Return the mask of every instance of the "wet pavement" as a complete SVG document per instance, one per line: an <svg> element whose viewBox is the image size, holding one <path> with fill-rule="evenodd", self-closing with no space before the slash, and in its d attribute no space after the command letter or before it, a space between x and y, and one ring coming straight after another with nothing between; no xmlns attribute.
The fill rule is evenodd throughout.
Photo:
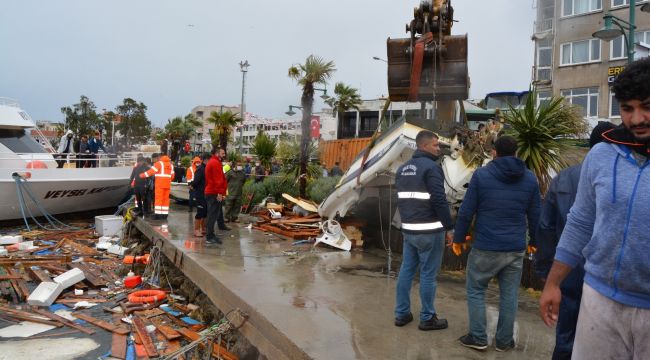
<svg viewBox="0 0 650 360"><path fill-rule="evenodd" d="M387 260L383 254L355 251L349 253L308 245L291 246L293 241L246 228L249 223L231 224L232 230L218 233L224 244L219 246L208 245L191 235L193 216L182 207L173 208L165 228L160 221L137 221L136 226L159 247L224 313L237 307L250 315L240 332L269 359L481 359L550 359L554 344L554 330L545 327L537 315L536 300L521 290L515 333L517 345L515 351L497 353L492 345L485 353L461 347L457 339L467 332L468 326L463 273L457 272L443 273L439 279L436 302L438 314L449 321L449 329L425 332L417 329L419 302L416 282L411 295L412 307L416 320L401 329L393 326L393 313L396 279L387 275ZM488 329L491 341L496 327L498 303L497 285L492 283L488 296Z"/></svg>

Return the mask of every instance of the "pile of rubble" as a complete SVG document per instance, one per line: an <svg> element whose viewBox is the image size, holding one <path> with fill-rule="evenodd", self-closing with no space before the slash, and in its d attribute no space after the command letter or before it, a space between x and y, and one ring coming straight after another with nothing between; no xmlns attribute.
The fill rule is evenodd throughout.
<svg viewBox="0 0 650 360"><path fill-rule="evenodd" d="M211 352L212 358L232 360L237 358L218 337L233 329L230 321L225 319L210 327L190 316L198 311L198 306L186 302L184 298L167 289L151 285L161 282L161 274L154 273L160 254L137 254L141 256L124 256L128 249L120 239L123 232L100 236L91 228L77 230L55 231L33 231L10 235L0 236L0 338L35 338L77 333L82 336L92 336L99 331L108 331L112 337L110 356L119 359L128 359L179 356L189 351ZM120 276L129 271L128 276Z"/></svg>

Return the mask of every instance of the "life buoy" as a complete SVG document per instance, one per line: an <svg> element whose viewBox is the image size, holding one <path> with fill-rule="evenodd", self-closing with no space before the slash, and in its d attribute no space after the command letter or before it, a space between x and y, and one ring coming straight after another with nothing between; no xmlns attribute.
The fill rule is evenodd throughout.
<svg viewBox="0 0 650 360"><path fill-rule="evenodd" d="M136 303L154 303L162 301L166 296L166 292L161 290L140 290L132 293L128 295L129 302Z"/></svg>

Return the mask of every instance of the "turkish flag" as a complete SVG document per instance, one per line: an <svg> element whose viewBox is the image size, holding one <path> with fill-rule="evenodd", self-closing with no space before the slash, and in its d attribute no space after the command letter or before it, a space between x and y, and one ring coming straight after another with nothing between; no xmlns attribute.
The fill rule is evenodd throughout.
<svg viewBox="0 0 650 360"><path fill-rule="evenodd" d="M313 115L311 119L311 137L316 139L320 137L320 116Z"/></svg>

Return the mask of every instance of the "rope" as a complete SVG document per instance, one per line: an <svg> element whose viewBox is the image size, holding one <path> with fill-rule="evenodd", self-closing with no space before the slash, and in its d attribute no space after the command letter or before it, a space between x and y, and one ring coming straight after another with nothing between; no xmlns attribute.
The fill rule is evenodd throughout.
<svg viewBox="0 0 650 360"><path fill-rule="evenodd" d="M46 210L36 198L31 190L29 184L25 178L16 173L11 175L15 182L18 201L21 208L21 214L28 230L31 231L25 212L25 208L33 222L43 229L48 230L64 230L64 228L73 229L78 229L80 228L63 223L57 219ZM27 206L24 195L26 193L50 225L44 225L37 221L29 206Z"/></svg>

